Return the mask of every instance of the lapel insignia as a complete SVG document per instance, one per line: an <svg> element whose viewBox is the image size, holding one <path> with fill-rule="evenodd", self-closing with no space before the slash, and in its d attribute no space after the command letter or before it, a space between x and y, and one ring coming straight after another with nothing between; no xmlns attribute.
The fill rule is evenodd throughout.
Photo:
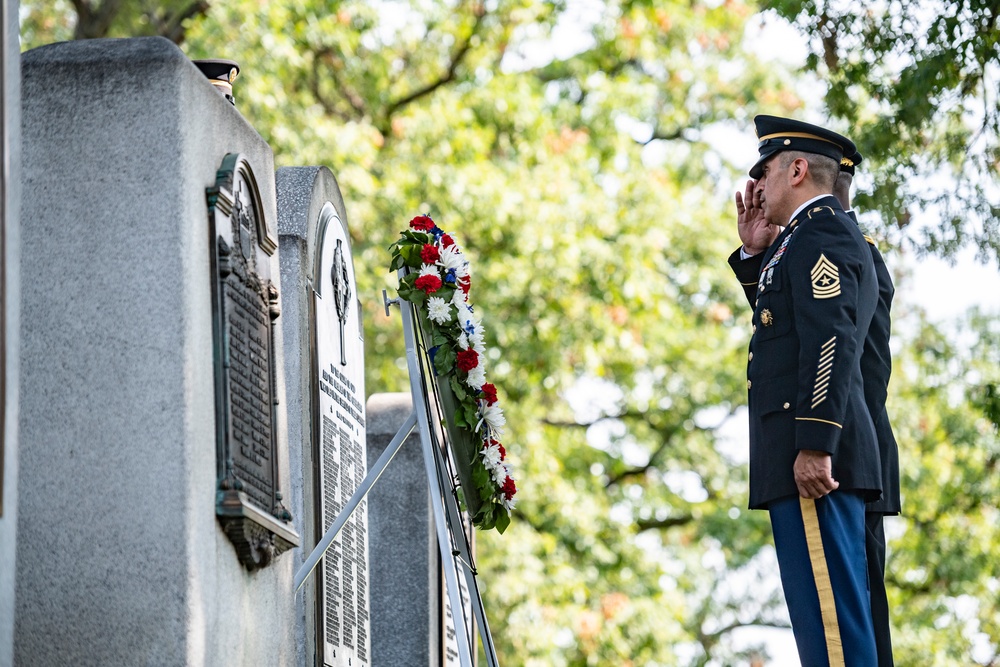
<svg viewBox="0 0 1000 667"><path fill-rule="evenodd" d="M821 255L811 271L811 281L814 299L826 299L835 297L841 294L840 286L839 271L838 267L822 254Z"/></svg>
<svg viewBox="0 0 1000 667"><path fill-rule="evenodd" d="M773 318L772 314L770 310L765 308L761 311L760 316L760 321L763 326L768 327L773 324Z"/></svg>

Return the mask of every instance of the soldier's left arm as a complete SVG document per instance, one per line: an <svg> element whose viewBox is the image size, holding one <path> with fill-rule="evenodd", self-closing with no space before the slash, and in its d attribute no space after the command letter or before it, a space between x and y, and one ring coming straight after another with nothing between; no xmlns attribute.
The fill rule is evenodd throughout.
<svg viewBox="0 0 1000 667"><path fill-rule="evenodd" d="M844 424L858 344L865 334L858 335L859 299L864 298L859 289L867 251L859 245L847 227L831 213L812 216L798 231L794 249L789 249L788 263L794 321L800 344L799 350L795 440L797 449L836 453Z"/></svg>

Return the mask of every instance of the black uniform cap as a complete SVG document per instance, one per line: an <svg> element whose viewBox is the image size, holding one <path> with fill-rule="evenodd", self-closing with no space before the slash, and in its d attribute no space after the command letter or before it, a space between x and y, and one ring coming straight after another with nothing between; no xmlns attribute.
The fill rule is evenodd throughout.
<svg viewBox="0 0 1000 667"><path fill-rule="evenodd" d="M233 94L233 82L240 70L239 65L235 61L224 59L204 59L192 61L209 80L212 85L231 103L235 105Z"/></svg>
<svg viewBox="0 0 1000 667"><path fill-rule="evenodd" d="M757 179L761 178L763 165L766 161L778 152L791 150L817 154L829 157L840 163L845 156L854 156L857 152L856 146L846 137L821 127L798 120L765 115L759 115L754 118L760 156L749 172L751 178Z"/></svg>
<svg viewBox="0 0 1000 667"><path fill-rule="evenodd" d="M859 152L855 151L852 155L845 155L842 159L840 165L840 171L849 173L849 174L854 175L856 166L863 161L863 157Z"/></svg>

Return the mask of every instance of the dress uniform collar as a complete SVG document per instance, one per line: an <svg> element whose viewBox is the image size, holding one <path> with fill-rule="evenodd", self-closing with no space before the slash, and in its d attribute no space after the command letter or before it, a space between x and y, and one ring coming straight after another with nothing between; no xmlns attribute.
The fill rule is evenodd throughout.
<svg viewBox="0 0 1000 667"><path fill-rule="evenodd" d="M821 194L806 201L797 208L789 218L789 225L798 218L800 214L813 204L828 197L833 198L836 202L836 198L831 194ZM842 209L842 206L837 202L835 209ZM825 201L822 205L834 207L832 205Z"/></svg>

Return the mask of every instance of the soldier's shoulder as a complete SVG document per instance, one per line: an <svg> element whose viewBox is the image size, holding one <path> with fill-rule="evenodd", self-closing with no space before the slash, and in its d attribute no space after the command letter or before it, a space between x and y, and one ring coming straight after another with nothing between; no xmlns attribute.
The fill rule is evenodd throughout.
<svg viewBox="0 0 1000 667"><path fill-rule="evenodd" d="M809 220L826 217L837 217L837 210L831 206L819 204L818 205L807 207L802 214ZM845 216L848 215L841 210L840 213Z"/></svg>

